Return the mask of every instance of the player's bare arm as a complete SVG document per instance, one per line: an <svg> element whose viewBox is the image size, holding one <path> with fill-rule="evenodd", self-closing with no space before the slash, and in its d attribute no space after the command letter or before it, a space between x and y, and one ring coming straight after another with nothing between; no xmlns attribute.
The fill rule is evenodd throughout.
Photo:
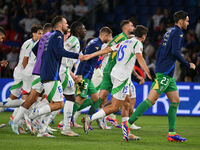
<svg viewBox="0 0 200 150"><path fill-rule="evenodd" d="M141 53L137 53L136 55L137 59L138 62L147 75L148 77L148 78L152 80L152 78L150 74L150 72L143 57Z"/></svg>
<svg viewBox="0 0 200 150"><path fill-rule="evenodd" d="M113 51L112 50L108 45L107 47L101 50L91 54L85 55L84 56L84 60L88 60L94 58L94 57L106 54Z"/></svg>
<svg viewBox="0 0 200 150"><path fill-rule="evenodd" d="M71 70L70 75L75 82L77 78L77 75L76 77L72 71Z"/></svg>
<svg viewBox="0 0 200 150"><path fill-rule="evenodd" d="M139 85L141 85L145 83L145 81L143 77L141 77L133 68L133 72L132 72L136 77L136 78L140 80Z"/></svg>
<svg viewBox="0 0 200 150"><path fill-rule="evenodd" d="M24 57L22 64L24 68L26 67L28 63L29 57Z"/></svg>

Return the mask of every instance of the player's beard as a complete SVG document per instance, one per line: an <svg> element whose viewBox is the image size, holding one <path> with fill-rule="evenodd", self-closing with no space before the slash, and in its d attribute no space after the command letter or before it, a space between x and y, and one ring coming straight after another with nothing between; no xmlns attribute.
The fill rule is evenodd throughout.
<svg viewBox="0 0 200 150"><path fill-rule="evenodd" d="M66 28L62 27L62 29L63 33L67 33L68 29L69 28Z"/></svg>

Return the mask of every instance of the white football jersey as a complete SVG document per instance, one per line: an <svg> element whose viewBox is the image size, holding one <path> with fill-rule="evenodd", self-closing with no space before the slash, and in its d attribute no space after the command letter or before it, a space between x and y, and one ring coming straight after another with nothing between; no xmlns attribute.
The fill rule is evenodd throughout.
<svg viewBox="0 0 200 150"><path fill-rule="evenodd" d="M78 38L74 36L70 36L64 43L64 49L71 52L78 53L79 53L80 49L80 44ZM75 64L77 60L75 59L74 59L63 57L62 60L60 70L60 74L61 74L65 72L67 67L68 67L70 73L72 69L74 64Z"/></svg>
<svg viewBox="0 0 200 150"><path fill-rule="evenodd" d="M132 38L124 41L123 41L119 44L115 45L110 48L114 51L118 50L117 51L116 63L112 70L111 75L121 81L127 80L126 79L131 77L131 74L135 65L136 57L136 53L142 53L143 49L143 44L135 37Z"/></svg>
<svg viewBox="0 0 200 150"><path fill-rule="evenodd" d="M32 51L32 49L38 41L34 42L33 39L31 45L30 43L30 48L27 52L26 50L25 57L29 57L28 63L23 72L23 74L25 74L27 76L32 76L33 69L36 61L36 57Z"/></svg>
<svg viewBox="0 0 200 150"><path fill-rule="evenodd" d="M105 67L108 61L110 54L111 53L109 53L105 55L103 60L102 62L101 71L102 69L102 72ZM108 44L106 43L104 43L101 48L101 50L107 47Z"/></svg>
<svg viewBox="0 0 200 150"><path fill-rule="evenodd" d="M25 56L28 57L29 57L29 55L33 47L35 42L34 42L32 38L30 39L29 39L23 43L23 44L20 51L19 60L18 64L16 68L22 70L24 69L22 65L23 60Z"/></svg>

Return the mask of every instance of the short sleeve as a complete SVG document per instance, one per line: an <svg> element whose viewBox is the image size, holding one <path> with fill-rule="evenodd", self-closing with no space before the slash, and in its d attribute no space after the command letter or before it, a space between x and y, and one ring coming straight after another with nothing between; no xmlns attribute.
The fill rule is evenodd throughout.
<svg viewBox="0 0 200 150"><path fill-rule="evenodd" d="M135 54L138 53L142 53L143 51L143 44L139 41L138 41L134 44L133 49L135 50Z"/></svg>

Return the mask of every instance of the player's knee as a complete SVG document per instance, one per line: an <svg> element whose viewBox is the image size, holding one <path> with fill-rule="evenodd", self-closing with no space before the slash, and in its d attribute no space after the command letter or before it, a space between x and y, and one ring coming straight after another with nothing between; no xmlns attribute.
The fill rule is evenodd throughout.
<svg viewBox="0 0 200 150"><path fill-rule="evenodd" d="M180 103L180 99L179 98L177 98L171 101L174 103Z"/></svg>
<svg viewBox="0 0 200 150"><path fill-rule="evenodd" d="M116 105L113 105L112 108L112 112L114 113L119 111L120 109L120 107Z"/></svg>

